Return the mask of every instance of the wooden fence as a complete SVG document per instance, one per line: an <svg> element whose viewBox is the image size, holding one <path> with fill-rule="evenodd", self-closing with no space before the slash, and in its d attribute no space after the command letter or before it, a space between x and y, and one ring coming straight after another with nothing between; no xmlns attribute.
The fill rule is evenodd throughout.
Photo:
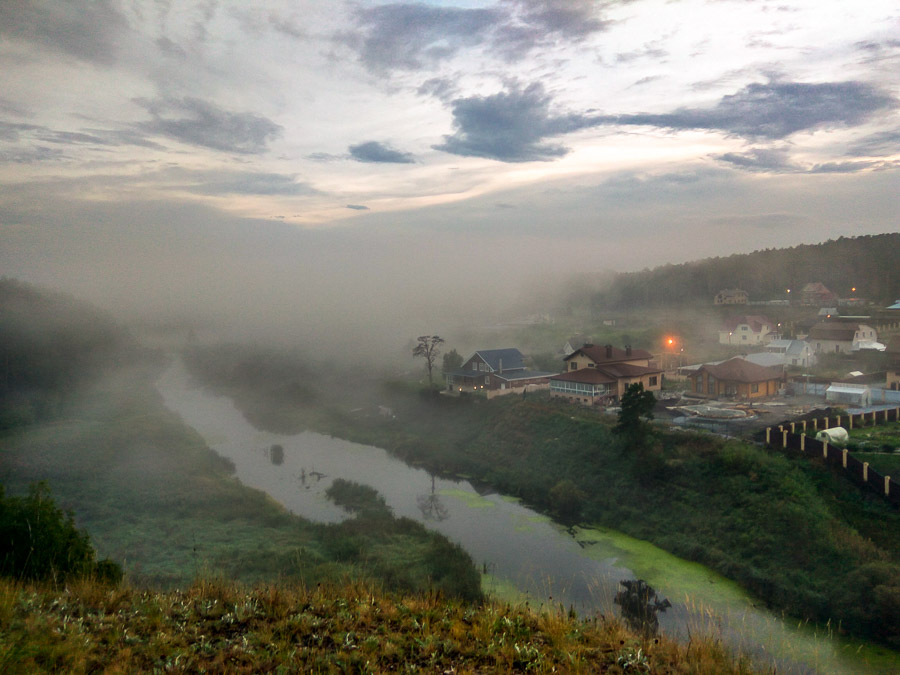
<svg viewBox="0 0 900 675"><path fill-rule="evenodd" d="M888 409L864 413L838 415L810 421L794 422L776 427L766 428L766 444L773 448L792 449L810 457L818 458L829 464L843 469L848 477L860 484L876 492L896 506L900 508L900 484L889 476L883 475L871 468L868 462L862 462L851 455L847 449L840 449L806 435L807 430L816 431L844 425L848 429L900 421L900 407Z"/></svg>

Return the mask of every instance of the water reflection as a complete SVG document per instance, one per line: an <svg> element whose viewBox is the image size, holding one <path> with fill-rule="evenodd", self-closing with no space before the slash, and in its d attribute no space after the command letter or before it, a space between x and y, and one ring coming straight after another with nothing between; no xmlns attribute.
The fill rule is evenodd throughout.
<svg viewBox="0 0 900 675"><path fill-rule="evenodd" d="M540 515L511 500L490 492L482 494L466 481L452 481L404 464L383 450L309 432L288 436L263 432L252 427L230 401L191 386L184 366L177 361L164 373L157 385L166 405L200 433L213 450L233 461L238 478L245 484L265 491L296 515L319 522L338 522L351 517L324 494L336 477L375 487L395 514L422 522L465 548L480 567L524 593L532 605L571 608L583 615L612 614L619 581L637 576L622 562L622 541L635 542L615 533L579 530L578 539ZM680 637L708 630L777 667L779 672L810 673L857 673L898 672L895 660L886 670L869 666L858 652L829 639L783 625L783 621L766 612L752 607L747 597L734 591L724 604L702 605L695 588L691 589L693 599L686 599L684 589L670 583L673 576L667 570L654 570L666 583L654 581L645 568L642 572L673 606L658 618L661 630ZM730 583L704 570L703 575L690 571L692 585L705 584L711 598L722 596L715 588ZM655 550L654 555L685 568L700 568ZM282 447L279 464L274 461L273 446ZM642 564L652 568L656 561Z"/></svg>

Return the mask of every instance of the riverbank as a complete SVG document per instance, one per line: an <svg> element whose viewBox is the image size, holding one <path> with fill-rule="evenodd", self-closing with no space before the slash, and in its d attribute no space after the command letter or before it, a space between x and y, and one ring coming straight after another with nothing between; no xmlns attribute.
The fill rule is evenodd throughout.
<svg viewBox="0 0 900 675"><path fill-rule="evenodd" d="M701 563L735 581L768 606L807 621L828 623L857 636L897 646L900 632L900 515L882 504L870 501L822 467L786 458L753 446L698 433L662 431L655 436L651 453L640 458L629 452L593 412L536 398L503 397L492 401L470 401L423 396L402 384L379 388L377 403L390 408L393 417L356 414L332 399L290 408L276 392L286 384L270 377L258 388L227 375L254 362L252 353L237 351L200 352L188 356L195 374L235 399L242 410L252 410L255 423L265 425L267 418L278 427L315 428L344 438L389 449L398 456L440 474L467 475L549 513L554 511L553 489L566 480L577 488L581 521L612 528L653 543L678 556Z"/></svg>
<svg viewBox="0 0 900 675"><path fill-rule="evenodd" d="M477 606L444 598L437 594L395 595L361 583L299 587L285 583L252 590L229 582L199 582L182 592L143 592L128 588L109 589L89 582L71 584L64 592L0 580L0 670L10 674L103 671L122 672L197 672L226 673L291 672L616 672L693 673L700 675L748 675L755 671L748 662L735 658L715 640L697 640L686 646L665 638L642 638L608 616L580 621L561 609L534 610L493 603Z"/></svg>

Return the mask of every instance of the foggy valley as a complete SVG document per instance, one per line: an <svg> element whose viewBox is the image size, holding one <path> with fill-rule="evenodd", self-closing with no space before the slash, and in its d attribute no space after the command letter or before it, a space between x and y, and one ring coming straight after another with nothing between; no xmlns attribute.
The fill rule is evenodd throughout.
<svg viewBox="0 0 900 675"><path fill-rule="evenodd" d="M0 672L500 672L895 673L900 671L900 232L896 3L786 2L479 0L229 3L24 0L0 5Z"/></svg>

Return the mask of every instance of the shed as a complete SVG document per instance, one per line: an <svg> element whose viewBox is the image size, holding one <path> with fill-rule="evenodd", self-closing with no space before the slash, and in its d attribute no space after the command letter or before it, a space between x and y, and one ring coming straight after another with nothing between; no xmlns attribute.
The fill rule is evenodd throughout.
<svg viewBox="0 0 900 675"><path fill-rule="evenodd" d="M826 400L833 403L859 406L866 407L870 405L871 401L871 391L870 387L864 385L844 384L836 384L829 386L826 390Z"/></svg>

